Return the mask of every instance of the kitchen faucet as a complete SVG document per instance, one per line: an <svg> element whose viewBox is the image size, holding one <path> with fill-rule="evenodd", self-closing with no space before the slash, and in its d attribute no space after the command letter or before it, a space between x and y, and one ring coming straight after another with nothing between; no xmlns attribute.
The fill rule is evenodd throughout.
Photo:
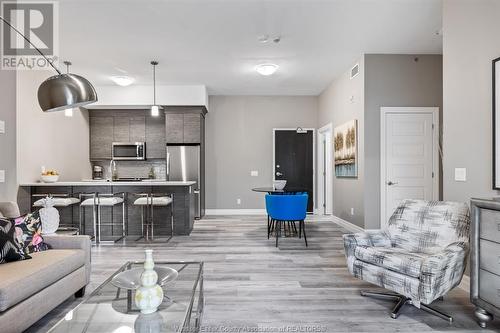
<svg viewBox="0 0 500 333"><path fill-rule="evenodd" d="M116 163L114 159L111 159L109 166L109 181L112 181L116 179L117 177L117 172Z"/></svg>

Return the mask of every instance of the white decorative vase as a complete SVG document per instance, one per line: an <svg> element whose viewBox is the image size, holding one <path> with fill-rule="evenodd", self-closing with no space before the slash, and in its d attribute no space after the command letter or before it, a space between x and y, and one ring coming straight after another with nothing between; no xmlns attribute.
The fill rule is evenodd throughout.
<svg viewBox="0 0 500 333"><path fill-rule="evenodd" d="M162 332L162 328L164 320L160 313L156 312L149 314L140 314L137 318L134 323L134 329L135 333L158 333Z"/></svg>
<svg viewBox="0 0 500 333"><path fill-rule="evenodd" d="M135 297L135 304L140 309L142 314L149 314L157 311L158 306L162 303L164 294L162 288L157 284L158 276L154 268L154 263L152 254L153 250L147 249L145 253L144 271L141 275L141 286L136 290Z"/></svg>
<svg viewBox="0 0 500 333"><path fill-rule="evenodd" d="M60 220L60 216L58 210L54 206L55 202L53 198L47 197L43 199L43 207L39 211L42 227L42 234L52 234L56 232L59 226Z"/></svg>

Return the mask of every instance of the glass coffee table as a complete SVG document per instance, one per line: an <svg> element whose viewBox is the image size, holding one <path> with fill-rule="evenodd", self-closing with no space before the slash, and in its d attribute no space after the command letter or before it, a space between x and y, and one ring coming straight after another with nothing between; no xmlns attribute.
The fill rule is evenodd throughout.
<svg viewBox="0 0 500 333"><path fill-rule="evenodd" d="M134 301L135 291L117 288L111 282L112 278L119 273L128 269L142 267L144 262L127 262L101 285L72 310L67 313L49 332L58 332L65 333L69 332L104 333L165 332L199 332L204 306L203 283L203 262L161 262L155 262L155 266L166 266L176 269L179 274L176 280L163 286L165 297L157 312L144 316L136 307Z"/></svg>

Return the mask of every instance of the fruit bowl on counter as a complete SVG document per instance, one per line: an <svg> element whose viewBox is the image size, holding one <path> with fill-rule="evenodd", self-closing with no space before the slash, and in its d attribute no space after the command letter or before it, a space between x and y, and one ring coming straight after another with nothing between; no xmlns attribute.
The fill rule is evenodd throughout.
<svg viewBox="0 0 500 333"><path fill-rule="evenodd" d="M59 179L59 174L54 170L50 170L43 172L41 175L41 181L45 183L54 183L58 181Z"/></svg>

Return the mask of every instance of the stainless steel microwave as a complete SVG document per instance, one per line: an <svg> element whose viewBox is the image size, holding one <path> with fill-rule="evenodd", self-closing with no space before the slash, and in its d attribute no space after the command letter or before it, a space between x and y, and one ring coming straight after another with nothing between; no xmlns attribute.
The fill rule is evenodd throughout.
<svg viewBox="0 0 500 333"><path fill-rule="evenodd" d="M112 147L112 158L115 160L146 160L146 142L113 142Z"/></svg>

